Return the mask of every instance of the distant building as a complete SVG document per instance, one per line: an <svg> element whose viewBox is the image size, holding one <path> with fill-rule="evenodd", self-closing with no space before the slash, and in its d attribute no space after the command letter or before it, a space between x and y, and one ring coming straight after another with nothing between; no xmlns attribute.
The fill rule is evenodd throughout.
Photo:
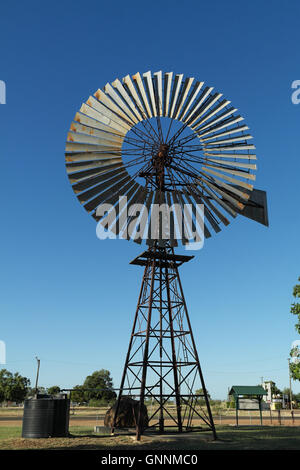
<svg viewBox="0 0 300 470"><path fill-rule="evenodd" d="M263 398L265 402L270 403L272 402L273 395L275 394L276 390L276 386L275 382L271 381L264 381L262 385L265 390L266 390L267 394Z"/></svg>

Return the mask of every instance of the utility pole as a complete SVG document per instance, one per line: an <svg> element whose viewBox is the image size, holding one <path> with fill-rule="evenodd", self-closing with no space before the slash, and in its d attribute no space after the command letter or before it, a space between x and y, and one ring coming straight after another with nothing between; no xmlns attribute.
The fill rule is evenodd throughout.
<svg viewBox="0 0 300 470"><path fill-rule="evenodd" d="M289 382L290 398L290 407L291 411L293 411L292 400L292 392L291 379L290 362L290 358L288 358L289 374Z"/></svg>
<svg viewBox="0 0 300 470"><path fill-rule="evenodd" d="M38 392L38 380L39 374L40 364L40 360L37 356L35 357L37 361L38 366L37 364L37 374L36 378L35 391L36 396Z"/></svg>

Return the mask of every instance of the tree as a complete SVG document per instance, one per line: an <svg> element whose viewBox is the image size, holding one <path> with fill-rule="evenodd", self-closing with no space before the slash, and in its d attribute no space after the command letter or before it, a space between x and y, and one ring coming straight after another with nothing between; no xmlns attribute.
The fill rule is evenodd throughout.
<svg viewBox="0 0 300 470"><path fill-rule="evenodd" d="M80 404L84 403L86 401L85 394L84 390L82 389L85 388L81 385L77 385L73 388L71 396L72 402L74 402Z"/></svg>
<svg viewBox="0 0 300 470"><path fill-rule="evenodd" d="M298 321L295 325L296 330L300 335L300 303L298 302L294 302L291 306L291 313L297 316L298 317ZM294 286L293 291L293 295L295 299L300 298L300 284L298 284ZM298 281L300 281L300 277L299 276Z"/></svg>
<svg viewBox="0 0 300 470"><path fill-rule="evenodd" d="M293 380L299 380L300 382L300 352L299 348L293 348L290 353L291 358L292 356L293 362L290 362L290 370Z"/></svg>
<svg viewBox="0 0 300 470"><path fill-rule="evenodd" d="M31 398L35 396L36 394L36 393L44 395L47 395L48 393L47 389L46 388L42 386L38 386L38 388L37 392L35 387L28 387L26 396L27 398Z"/></svg>
<svg viewBox="0 0 300 470"><path fill-rule="evenodd" d="M195 391L195 395L200 395L200 397L196 399L196 403L201 406L203 406L205 403L205 397L203 395L203 388L201 388ZM207 395L209 400L211 399L209 392L206 390Z"/></svg>
<svg viewBox="0 0 300 470"><path fill-rule="evenodd" d="M293 361L290 361L290 369L291 375L294 380L300 380L300 352L299 347L295 347L291 349L290 355ZM295 326L296 331L300 334L300 303L295 300L300 298L300 284L296 284L293 289L293 294L295 301L291 306L291 310L290 310L292 314L297 316L297 322ZM300 276L297 280L300 281Z"/></svg>
<svg viewBox="0 0 300 470"><path fill-rule="evenodd" d="M60 393L60 387L58 386L53 386L47 389L47 393L50 395L56 395Z"/></svg>
<svg viewBox="0 0 300 470"><path fill-rule="evenodd" d="M85 393L86 398L89 400L93 399L95 400L110 401L116 398L116 394L113 390L113 384L112 379L108 370L101 369L101 370L95 372L89 376L87 376L83 385L83 388L88 389Z"/></svg>
<svg viewBox="0 0 300 470"><path fill-rule="evenodd" d="M12 401L18 403L23 402L27 394L30 383L30 379L23 377L17 372L14 374L3 368L0 372L0 402L7 401Z"/></svg>
<svg viewBox="0 0 300 470"><path fill-rule="evenodd" d="M196 390L195 394L198 395L203 395L203 388L199 388L201 389ZM210 395L207 389L206 388L206 392L209 399L210 399Z"/></svg>

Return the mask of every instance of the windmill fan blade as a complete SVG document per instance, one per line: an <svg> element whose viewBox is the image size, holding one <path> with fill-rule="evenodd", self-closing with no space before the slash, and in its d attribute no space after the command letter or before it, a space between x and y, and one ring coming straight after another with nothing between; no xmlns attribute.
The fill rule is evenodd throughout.
<svg viewBox="0 0 300 470"><path fill-rule="evenodd" d="M168 116L169 114L170 97L172 81L173 72L165 73L164 97L164 116Z"/></svg>
<svg viewBox="0 0 300 470"><path fill-rule="evenodd" d="M179 73L159 71L153 73L149 70L116 79L100 88L81 105L70 126L65 147L66 170L73 189L79 201L95 220L99 221L117 236L140 243L144 240L150 245L166 246L166 242L173 246L177 246L177 237L185 246L195 235L198 240L204 237L198 224L198 216L204 217L202 230L206 238L218 232L239 214L268 225L265 193L254 189L253 185L256 179L257 159L249 128L230 101L203 81ZM103 203L112 209L102 214L101 209Z"/></svg>
<svg viewBox="0 0 300 470"><path fill-rule="evenodd" d="M154 74L156 82L155 91L156 102L156 106L158 111L158 115L161 116L163 115L163 93L162 89L163 85L162 78L162 71L161 71L154 73Z"/></svg>

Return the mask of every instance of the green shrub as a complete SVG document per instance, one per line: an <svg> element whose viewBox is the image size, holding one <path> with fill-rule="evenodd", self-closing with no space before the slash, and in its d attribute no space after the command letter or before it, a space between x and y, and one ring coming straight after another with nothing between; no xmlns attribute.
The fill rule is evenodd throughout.
<svg viewBox="0 0 300 470"><path fill-rule="evenodd" d="M226 403L226 407L231 409L235 409L235 401L229 401Z"/></svg>

